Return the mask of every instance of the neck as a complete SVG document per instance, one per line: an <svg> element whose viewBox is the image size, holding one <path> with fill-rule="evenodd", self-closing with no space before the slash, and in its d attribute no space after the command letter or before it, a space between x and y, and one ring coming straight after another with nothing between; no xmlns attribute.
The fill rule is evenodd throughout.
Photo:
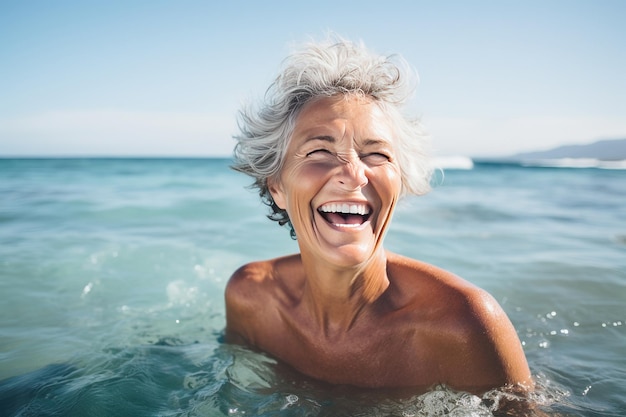
<svg viewBox="0 0 626 417"><path fill-rule="evenodd" d="M321 331L327 336L344 333L350 330L367 308L379 298L387 288L389 284L386 265L386 253L381 249L363 264L349 268L344 268L326 264L315 258L302 255L302 259L307 279L304 290L304 299L315 319Z"/></svg>

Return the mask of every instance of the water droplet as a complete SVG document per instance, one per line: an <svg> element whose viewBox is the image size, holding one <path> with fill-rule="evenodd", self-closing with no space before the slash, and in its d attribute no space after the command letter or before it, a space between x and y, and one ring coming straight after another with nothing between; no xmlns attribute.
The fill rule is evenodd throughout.
<svg viewBox="0 0 626 417"><path fill-rule="evenodd" d="M282 410L284 410L289 407L297 403L299 399L297 395L291 394L290 394L285 397L286 402L281 409Z"/></svg>
<svg viewBox="0 0 626 417"><path fill-rule="evenodd" d="M93 288L94 284L91 282L89 282L83 289L81 296L83 298L87 296L91 291Z"/></svg>

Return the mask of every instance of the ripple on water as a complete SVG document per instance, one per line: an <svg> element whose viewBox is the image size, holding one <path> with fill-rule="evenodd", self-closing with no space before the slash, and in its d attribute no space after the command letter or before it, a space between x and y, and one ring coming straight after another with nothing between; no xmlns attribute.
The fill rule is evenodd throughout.
<svg viewBox="0 0 626 417"><path fill-rule="evenodd" d="M334 387L306 378L267 356L241 347L219 344L190 343L172 337L161 339L154 344L135 347L105 349L100 355L79 358L72 364L51 365L30 373L0 381L0 406L7 415L60 415L68 416L91 415L141 416L146 415L175 416L210 415L220 416L399 416L408 417L431 416L492 416L503 402L529 403L510 393L497 390L491 391L481 397L439 386L421 395ZM537 378L539 389L530 398L530 403L549 411L547 415L568 415L550 413L550 409L574 409L567 401L569 393L559 385L542 375ZM587 396L596 386L584 390Z"/></svg>

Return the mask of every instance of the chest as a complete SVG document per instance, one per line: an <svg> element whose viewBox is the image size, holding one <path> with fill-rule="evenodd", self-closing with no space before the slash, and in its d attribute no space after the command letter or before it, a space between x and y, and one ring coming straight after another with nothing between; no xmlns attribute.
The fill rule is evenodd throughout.
<svg viewBox="0 0 626 417"><path fill-rule="evenodd" d="M263 340L261 348L306 375L317 379L336 384L369 387L429 386L438 382L439 370L437 363L428 349L421 348L416 338L415 332L404 332L397 329L391 330L382 329L356 330L332 337L316 335L310 332L296 331L288 327L276 326L271 338Z"/></svg>

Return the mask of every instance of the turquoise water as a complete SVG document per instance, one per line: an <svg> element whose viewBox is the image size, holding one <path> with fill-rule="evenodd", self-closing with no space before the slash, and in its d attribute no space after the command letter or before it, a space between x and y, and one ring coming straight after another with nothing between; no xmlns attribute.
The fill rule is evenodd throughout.
<svg viewBox="0 0 626 417"><path fill-rule="evenodd" d="M224 314L223 289L231 272L244 262L297 251L287 232L265 218L266 210L252 191L246 189L249 179L228 169L228 160L190 159L42 159L20 160L0 159L0 415L18 416L364 416L489 415L496 393L484 399L438 387L423 395L403 397L381 392L356 392L339 387L328 387L300 376L265 355L222 343ZM489 290L501 303L517 329L540 388L534 400L550 416L623 416L626 409L626 170L527 168L511 165L477 164L473 170L447 171L429 196L407 198L400 204L386 242L388 249L442 266Z"/></svg>

